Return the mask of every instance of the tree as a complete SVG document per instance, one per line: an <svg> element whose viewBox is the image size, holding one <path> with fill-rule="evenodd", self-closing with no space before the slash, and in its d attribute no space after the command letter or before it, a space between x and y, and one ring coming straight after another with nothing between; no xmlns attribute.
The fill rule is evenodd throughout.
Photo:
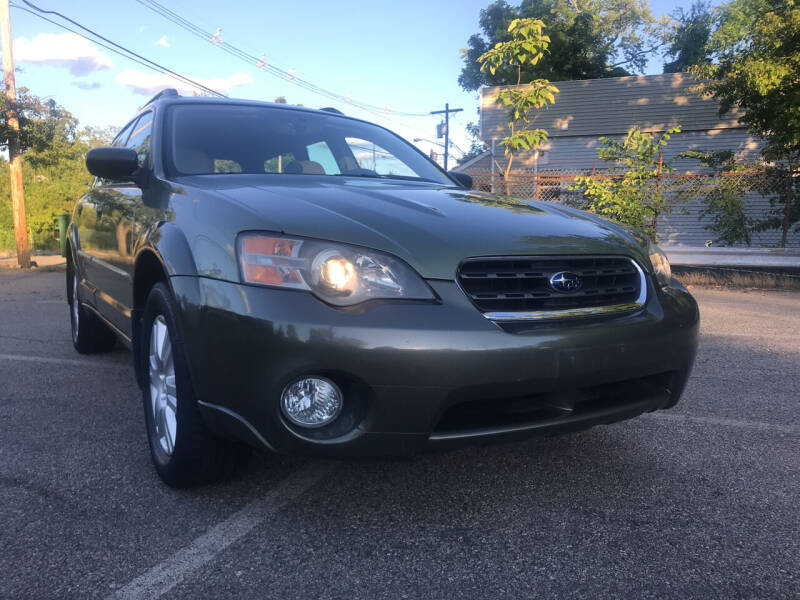
<svg viewBox="0 0 800 600"><path fill-rule="evenodd" d="M508 110L510 135L499 142L505 147L505 153L508 158L503 179L508 180L515 154L521 151L538 149L548 138L545 129L529 129L528 127L538 116L530 117L533 109L539 109L555 102L555 95L559 90L545 79L537 79L522 85L522 69L529 65L535 66L547 53L550 40L548 36L543 34L544 23L536 19L514 19L507 28L511 39L497 44L478 58L480 69L494 75L498 70L512 68L516 69L517 76L515 85L500 90L497 96L496 103Z"/></svg>
<svg viewBox="0 0 800 600"><path fill-rule="evenodd" d="M479 125L473 121L466 124L466 130L470 137L471 143L469 150L459 159L458 164L460 166L472 159L477 157L487 151L486 145L480 138Z"/></svg>
<svg viewBox="0 0 800 600"><path fill-rule="evenodd" d="M697 64L690 69L699 78L698 91L713 96L720 104L720 114L725 114L736 106L742 113L740 120L752 134L760 137L766 142L761 153L767 161L778 161L777 167L783 170L783 193L779 195L782 211L780 222L781 244L785 248L791 226L800 221L800 198L796 192L800 154L800 8L796 0L733 0L714 11L714 29L706 47L714 62Z"/></svg>
<svg viewBox="0 0 800 600"><path fill-rule="evenodd" d="M517 81L518 75L515 65L509 64L491 73L480 69L476 61L499 42L508 42L511 38L508 26L515 19L536 19L542 21L548 32L550 52L536 64L528 63L522 66L522 80L546 79L553 81L623 76L635 72L643 72L649 55L665 42L660 36L664 23L657 23L644 0L523 0L519 7L511 6L504 0L495 0L485 9L481 10L479 21L481 32L470 37L462 52L464 64L459 79L460 86L468 91L476 90L482 86L510 85Z"/></svg>
<svg viewBox="0 0 800 600"><path fill-rule="evenodd" d="M688 70L691 66L709 62L707 47L712 28L712 14L710 10L710 4L705 0L695 0L688 12L681 6L673 13L674 23L674 30L670 36L671 40L664 54L665 58L670 56L673 60L664 63L663 73L676 73Z"/></svg>
<svg viewBox="0 0 800 600"><path fill-rule="evenodd" d="M4 95L0 95L0 148L7 148L10 135L17 135L20 145L20 150L22 154L28 151L41 152L47 150L55 138L73 139L76 133L77 121L70 113L58 105L52 100L43 100L30 93L27 88L22 87L17 90L17 99L14 105L19 121L19 132L14 132L8 125L6 118L6 107L8 100Z"/></svg>
<svg viewBox="0 0 800 600"><path fill-rule="evenodd" d="M54 215L71 209L75 201L85 190L91 178L84 165L86 152L93 146L108 145L116 133L109 128L105 129L88 128L82 131L78 129L78 121L69 112L52 101L43 101L21 87L16 107L20 115L20 139L22 147L23 179L26 192L26 211L28 230L37 248L56 248L56 243L52 235ZM0 179L0 221L0 248L14 247L13 220L9 198L10 194L9 179L5 176ZM0 134L5 145L10 133L4 121L0 121ZM6 160L0 159L0 168L7 167Z"/></svg>
<svg viewBox="0 0 800 600"><path fill-rule="evenodd" d="M576 178L573 189L583 190L588 202L589 211L600 214L645 231L655 239L659 215L672 212L674 207L659 175L673 170L670 163L662 160L662 151L673 134L680 132L680 127L670 128L659 136L649 133L643 133L637 125L630 129L623 142L605 137L600 138L601 147L598 152L599 159L612 164L609 170L620 175L598 177L592 176Z"/></svg>

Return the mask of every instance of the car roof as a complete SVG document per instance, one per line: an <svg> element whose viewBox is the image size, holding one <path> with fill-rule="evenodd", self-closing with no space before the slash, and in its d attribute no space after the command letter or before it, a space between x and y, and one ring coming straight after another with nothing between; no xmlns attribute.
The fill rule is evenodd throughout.
<svg viewBox="0 0 800 600"><path fill-rule="evenodd" d="M224 97L200 96L181 96L175 89L169 88L158 93L142 107L141 112L154 105L187 104L222 104L246 106L268 107L302 112L331 114L360 121L363 120L353 117L349 117L337 109L330 107L317 109L295 105L257 100L239 99Z"/></svg>

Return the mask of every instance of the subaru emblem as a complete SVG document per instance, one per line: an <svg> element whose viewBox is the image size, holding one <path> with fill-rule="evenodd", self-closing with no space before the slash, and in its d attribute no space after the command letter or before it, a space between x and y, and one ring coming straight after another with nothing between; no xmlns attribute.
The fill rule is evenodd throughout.
<svg viewBox="0 0 800 600"><path fill-rule="evenodd" d="M582 286L581 278L577 274L569 272L559 272L552 275L549 280L549 284L553 290L564 293L577 292Z"/></svg>

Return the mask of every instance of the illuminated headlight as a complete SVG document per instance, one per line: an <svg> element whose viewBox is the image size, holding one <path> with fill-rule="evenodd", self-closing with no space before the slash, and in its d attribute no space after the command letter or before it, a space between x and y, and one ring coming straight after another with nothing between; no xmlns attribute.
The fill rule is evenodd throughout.
<svg viewBox="0 0 800 600"><path fill-rule="evenodd" d="M662 286L666 286L670 284L672 277L670 264L665 253L654 243L650 242L648 251L651 264L658 283Z"/></svg>
<svg viewBox="0 0 800 600"><path fill-rule="evenodd" d="M432 291L417 273L401 260L381 252L349 245L310 239L285 237L272 234L247 233L239 236L238 251L242 280L247 283L292 289L308 290L326 302L340 306L351 305L373 299L394 298L427 300L435 298Z"/></svg>
<svg viewBox="0 0 800 600"><path fill-rule="evenodd" d="M281 408L283 413L289 421L302 427L313 428L321 427L330 423L338 416L342 409L343 401L341 390L331 381L322 377L305 377L286 386L281 397Z"/></svg>

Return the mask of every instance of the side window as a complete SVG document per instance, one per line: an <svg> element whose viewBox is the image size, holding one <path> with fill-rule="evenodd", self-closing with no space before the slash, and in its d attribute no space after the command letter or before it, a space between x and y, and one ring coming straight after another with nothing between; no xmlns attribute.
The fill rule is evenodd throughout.
<svg viewBox="0 0 800 600"><path fill-rule="evenodd" d="M341 173L331 149L325 141L321 141L307 146L308 159L321 165L326 175L335 175Z"/></svg>
<svg viewBox="0 0 800 600"><path fill-rule="evenodd" d="M414 171L391 153L370 141L357 138L347 137L345 140L353 154L360 168L372 171L380 175L417 176Z"/></svg>
<svg viewBox="0 0 800 600"><path fill-rule="evenodd" d="M119 147L126 146L124 145L138 120L134 120L129 123L119 132L110 145L113 147ZM92 185L93 188L113 184L113 180L105 179L97 177L94 181Z"/></svg>
<svg viewBox="0 0 800 600"><path fill-rule="evenodd" d="M110 145L116 147L124 146L136 121L132 121L119 132Z"/></svg>
<svg viewBox="0 0 800 600"><path fill-rule="evenodd" d="M152 131L152 113L146 113L139 118L125 146L133 149L137 152L139 165L140 167L146 164L149 156L151 135Z"/></svg>
<svg viewBox="0 0 800 600"><path fill-rule="evenodd" d="M241 165L237 162L232 160L226 159L214 159L214 173L241 173L242 169Z"/></svg>
<svg viewBox="0 0 800 600"><path fill-rule="evenodd" d="M284 167L295 160L294 154L290 152L284 154L280 154L264 161L264 169L265 173L284 173Z"/></svg>

